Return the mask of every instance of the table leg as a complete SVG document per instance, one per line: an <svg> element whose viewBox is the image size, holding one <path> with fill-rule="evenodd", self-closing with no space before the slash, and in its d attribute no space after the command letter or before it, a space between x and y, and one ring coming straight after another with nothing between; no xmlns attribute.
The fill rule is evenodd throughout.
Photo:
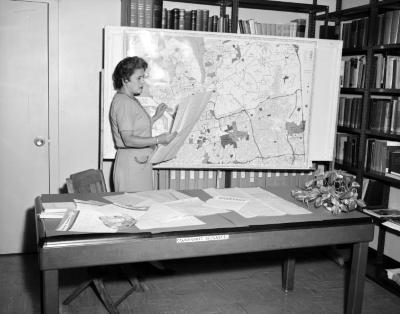
<svg viewBox="0 0 400 314"><path fill-rule="evenodd" d="M363 294L365 279L366 268L367 264L368 244L367 242L362 242L353 244L352 260L350 278L347 292L346 309L345 314L352 314L361 313L362 304L363 300Z"/></svg>
<svg viewBox="0 0 400 314"><path fill-rule="evenodd" d="M289 256L284 260L283 264L282 273L282 289L286 292L292 291L294 287L294 283L295 263L295 258L291 256Z"/></svg>
<svg viewBox="0 0 400 314"><path fill-rule="evenodd" d="M44 314L50 314L59 313L59 291L58 274L58 270L49 270L41 272L41 312Z"/></svg>

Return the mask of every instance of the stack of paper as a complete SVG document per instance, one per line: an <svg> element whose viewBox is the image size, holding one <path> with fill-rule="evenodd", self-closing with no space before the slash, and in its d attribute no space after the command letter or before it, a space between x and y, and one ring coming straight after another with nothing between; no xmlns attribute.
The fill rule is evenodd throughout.
<svg viewBox="0 0 400 314"><path fill-rule="evenodd" d="M74 202L58 202L54 203L43 203L43 210L40 214L40 218L55 218L59 219L62 218L69 208L70 209L75 209L75 206L76 207Z"/></svg>

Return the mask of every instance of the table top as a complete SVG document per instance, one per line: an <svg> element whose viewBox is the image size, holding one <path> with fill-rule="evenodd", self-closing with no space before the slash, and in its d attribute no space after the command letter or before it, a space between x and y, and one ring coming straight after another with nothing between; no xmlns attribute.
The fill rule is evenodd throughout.
<svg viewBox="0 0 400 314"><path fill-rule="evenodd" d="M278 187L270 187L267 190L286 200L308 209L312 214L307 214L276 216L260 216L253 218L245 218L234 212L197 217L205 223L204 225L169 228L146 230L133 229L130 233L112 233L102 234L66 232L59 232L55 230L61 219L43 219L39 218L43 203L67 202L71 202L75 199L86 200L98 200L108 202L101 197L120 193L101 193L79 194L46 194L42 195L36 199L36 226L39 245L53 241L87 239L97 238L146 237L150 237L170 235L183 236L190 234L194 234L198 235L210 233L211 229L214 232L222 232L268 230L278 229L309 228L327 226L358 224L369 224L373 221L369 216L357 211L337 215L333 215L323 207L315 208L312 204L308 207L300 202L296 201L291 197L290 192L292 188L287 186L282 186ZM212 197L202 190L187 190L182 192L193 197L198 197L204 201Z"/></svg>

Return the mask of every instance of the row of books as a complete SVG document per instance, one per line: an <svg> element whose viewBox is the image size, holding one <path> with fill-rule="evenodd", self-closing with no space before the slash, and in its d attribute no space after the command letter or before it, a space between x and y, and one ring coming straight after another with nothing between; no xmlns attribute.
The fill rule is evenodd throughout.
<svg viewBox="0 0 400 314"><path fill-rule="evenodd" d="M130 3L128 15L130 17L130 21L129 25L133 27L160 28L161 28L162 10L163 4L163 0L131 0Z"/></svg>
<svg viewBox="0 0 400 314"><path fill-rule="evenodd" d="M400 135L400 97L390 99L371 99L369 117L369 130L377 132L391 134L396 134Z"/></svg>
<svg viewBox="0 0 400 314"><path fill-rule="evenodd" d="M362 55L358 56L342 57L341 66L340 82L340 86L346 88L363 88L365 84L366 57Z"/></svg>
<svg viewBox="0 0 400 314"><path fill-rule="evenodd" d="M388 11L382 14L378 15L378 34L377 39L375 44L379 45L386 44L395 44L400 43L400 10L396 10L392 11Z"/></svg>
<svg viewBox="0 0 400 314"><path fill-rule="evenodd" d="M372 75L371 86L376 88L395 89L400 89L400 56L396 56L390 55L385 56L381 54L375 54L373 59L372 68Z"/></svg>
<svg viewBox="0 0 400 314"><path fill-rule="evenodd" d="M221 188L226 187L226 172L222 170L193 170L181 169L177 170L165 169L153 169L154 182L157 182L156 189L174 189L181 190L202 189L210 187ZM288 186L299 186L303 187L305 183L313 176L313 172L295 171L280 172L278 171L256 171L245 170L241 171L230 171L230 187L249 187Z"/></svg>
<svg viewBox="0 0 400 314"><path fill-rule="evenodd" d="M238 29L240 33L245 34L265 35L278 36L303 37L305 37L306 21L305 19L297 19L287 23L273 24L275 23L262 23L252 19L248 20L238 20Z"/></svg>
<svg viewBox="0 0 400 314"><path fill-rule="evenodd" d="M366 48L368 39L368 30L369 18L365 18L361 19L355 20L347 23L342 23L341 35L340 39L344 40L343 41L343 48Z"/></svg>
<svg viewBox="0 0 400 314"><path fill-rule="evenodd" d="M338 132L336 140L336 151L335 162L352 168L357 168L358 164L358 159L359 137L356 135Z"/></svg>
<svg viewBox="0 0 400 314"><path fill-rule="evenodd" d="M176 8L171 10L163 9L162 16L162 24L161 28L165 29L188 30L198 31L219 32L231 32L231 20L228 15L223 16L219 16L215 15L211 16L209 10L198 9L196 10L188 10Z"/></svg>
<svg viewBox="0 0 400 314"><path fill-rule="evenodd" d="M400 172L398 168L400 163L400 142L391 141L374 139L367 139L367 146L365 162L365 170L368 172L372 172L393 177L400 179Z"/></svg>
<svg viewBox="0 0 400 314"><path fill-rule="evenodd" d="M339 97L338 118L338 126L353 128L360 128L361 124L361 118L362 98L358 97L359 98L351 97Z"/></svg>

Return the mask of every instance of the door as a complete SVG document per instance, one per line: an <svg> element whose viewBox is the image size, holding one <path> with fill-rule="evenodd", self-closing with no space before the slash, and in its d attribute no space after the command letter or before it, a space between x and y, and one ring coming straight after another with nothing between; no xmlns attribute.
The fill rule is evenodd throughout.
<svg viewBox="0 0 400 314"><path fill-rule="evenodd" d="M48 3L4 0L0 0L0 135L0 254L4 254L33 251L35 247L35 226L33 210L34 198L43 193L49 193L49 145L48 141L49 105L48 8Z"/></svg>

